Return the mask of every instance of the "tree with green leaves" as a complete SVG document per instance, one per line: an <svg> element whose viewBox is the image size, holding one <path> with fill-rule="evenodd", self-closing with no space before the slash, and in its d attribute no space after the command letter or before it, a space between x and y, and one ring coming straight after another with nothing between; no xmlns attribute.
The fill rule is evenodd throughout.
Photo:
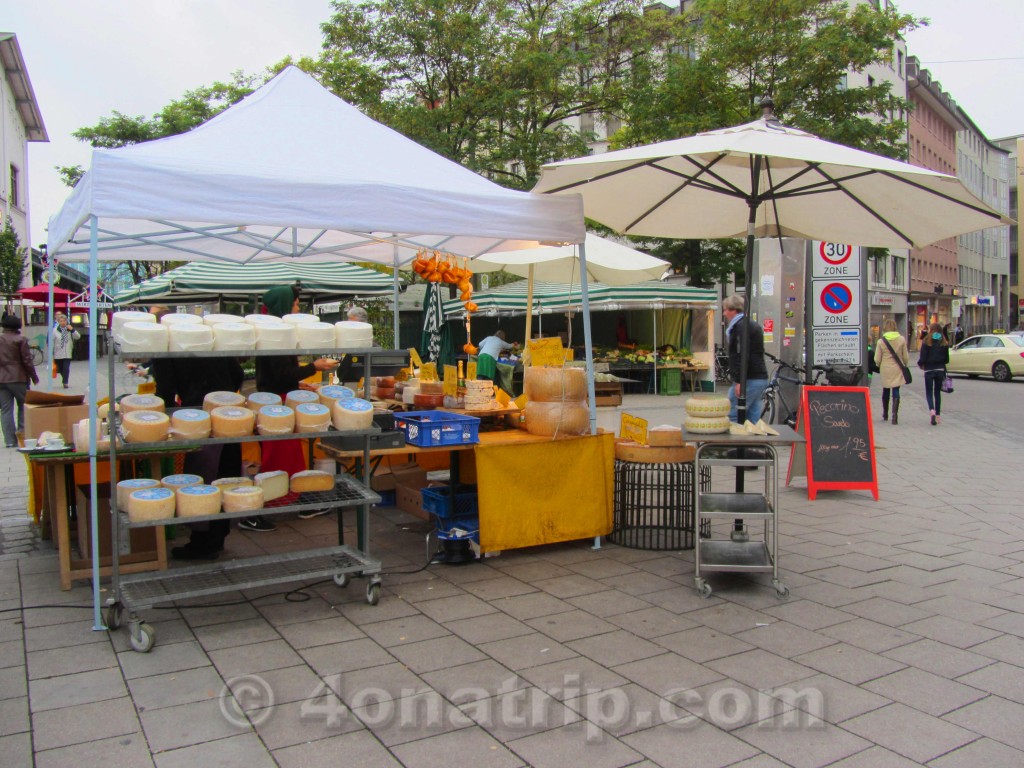
<svg viewBox="0 0 1024 768"><path fill-rule="evenodd" d="M21 247L19 235L13 227L10 217L6 217L3 229L0 233L0 291L5 297L5 301L9 302L11 297L20 287L27 269L27 249Z"/></svg>

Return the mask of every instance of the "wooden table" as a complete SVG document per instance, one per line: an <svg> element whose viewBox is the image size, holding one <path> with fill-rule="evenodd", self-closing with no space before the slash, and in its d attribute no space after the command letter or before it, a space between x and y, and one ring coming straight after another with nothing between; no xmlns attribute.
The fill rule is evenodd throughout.
<svg viewBox="0 0 1024 768"><path fill-rule="evenodd" d="M67 491L69 475L73 465L90 461L88 452L67 451L54 453L42 452L26 454L31 464L40 466L44 472L45 499L39 526L53 523L56 529L61 589L70 590L74 579L92 578L91 553L79 551L79 557L72 558L70 522L70 502ZM154 550L121 557L121 573L133 573L167 568L167 556L163 527L155 527L154 532L156 539ZM122 447L117 452L118 459L124 461L144 460L150 462L150 472L154 478L160 478L159 459L196 450L196 446L174 445L166 449L137 451ZM101 558L100 576L110 576L109 556ZM90 520L90 510L78 510L78 526ZM98 461L108 461L106 452L98 454ZM83 544L76 531L76 544Z"/></svg>

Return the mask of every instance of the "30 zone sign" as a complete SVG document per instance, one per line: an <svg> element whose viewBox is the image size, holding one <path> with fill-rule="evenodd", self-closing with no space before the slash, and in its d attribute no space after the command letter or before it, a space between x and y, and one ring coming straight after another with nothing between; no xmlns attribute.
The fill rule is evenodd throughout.
<svg viewBox="0 0 1024 768"><path fill-rule="evenodd" d="M818 242L812 258L812 276L816 278L851 278L860 276L860 259L858 250L853 246L847 244L827 242Z"/></svg>

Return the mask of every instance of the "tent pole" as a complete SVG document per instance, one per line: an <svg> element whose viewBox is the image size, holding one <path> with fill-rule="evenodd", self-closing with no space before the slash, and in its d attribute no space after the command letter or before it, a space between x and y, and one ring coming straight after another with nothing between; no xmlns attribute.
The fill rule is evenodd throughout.
<svg viewBox="0 0 1024 768"><path fill-rule="evenodd" d="M654 394L658 394L657 359L657 351L658 347L657 342L657 308L652 309L653 327L653 338L652 351L654 355L653 370L653 390Z"/></svg>
<svg viewBox="0 0 1024 768"><path fill-rule="evenodd" d="M534 276L534 265L531 263L528 268L528 280L526 306L526 315L525 332L523 348L524 352L524 358L529 364L529 343L532 337L532 312L533 298Z"/></svg>
<svg viewBox="0 0 1024 768"><path fill-rule="evenodd" d="M593 358L591 324L588 289L588 275L584 243L579 243L581 291L587 382L590 417L590 434L597 435L596 401Z"/></svg>
<svg viewBox="0 0 1024 768"><path fill-rule="evenodd" d="M93 214L90 218L89 299L89 387L87 395L89 418L89 446L91 531L91 542L94 631L103 631L107 629L101 618L99 516L98 504L99 498L97 479L97 445L98 417L97 400L99 396L97 375L98 327L97 319L98 275L98 218ZM114 354L112 348L108 354Z"/></svg>
<svg viewBox="0 0 1024 768"><path fill-rule="evenodd" d="M54 283L53 260L47 253L48 295L48 327L46 336L47 340L47 359L48 367L45 373L44 377L46 384L45 388L48 393L51 389L53 380L52 371L53 366L54 344L55 341L53 331L55 321L54 314Z"/></svg>
<svg viewBox="0 0 1024 768"><path fill-rule="evenodd" d="M401 349L400 343L399 302L399 270L398 266L399 256L399 250L396 242L393 246L393 342L392 349L396 350Z"/></svg>

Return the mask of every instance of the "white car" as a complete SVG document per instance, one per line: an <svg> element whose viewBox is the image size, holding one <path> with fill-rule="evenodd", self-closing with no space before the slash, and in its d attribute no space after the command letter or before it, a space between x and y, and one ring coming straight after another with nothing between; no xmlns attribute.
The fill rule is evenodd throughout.
<svg viewBox="0 0 1024 768"><path fill-rule="evenodd" d="M1010 381L1013 376L1024 376L1024 336L1009 334L983 334L967 338L950 350L947 371L951 373L963 373L973 378L984 375L991 375L996 381L1005 382Z"/></svg>

